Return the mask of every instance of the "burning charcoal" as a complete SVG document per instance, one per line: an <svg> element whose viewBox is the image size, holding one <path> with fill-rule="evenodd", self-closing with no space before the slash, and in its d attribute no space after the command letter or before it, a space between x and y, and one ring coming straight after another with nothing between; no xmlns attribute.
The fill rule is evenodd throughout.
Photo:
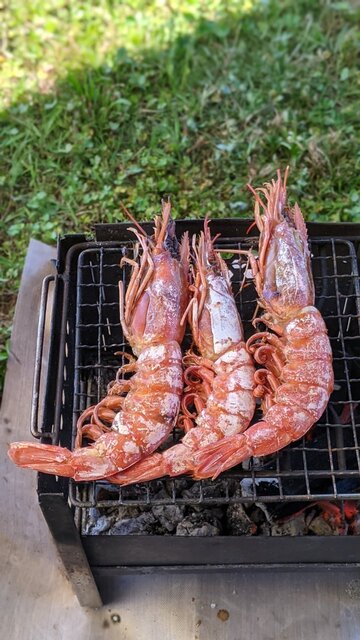
<svg viewBox="0 0 360 640"><path fill-rule="evenodd" d="M222 527L221 523L217 518L213 516L211 511L204 508L202 512L189 514L186 518L179 523L176 529L176 535L181 536L210 536L221 535L222 531Z"/></svg>
<svg viewBox="0 0 360 640"><path fill-rule="evenodd" d="M250 519L241 503L237 504L230 505L227 509L226 517L227 521L227 527L230 535L238 536L245 535L253 535L257 532L257 527L255 523Z"/></svg>
<svg viewBox="0 0 360 640"><path fill-rule="evenodd" d="M152 508L152 512L154 516L164 530L168 533L172 533L180 522L182 521L184 517L185 507L176 505L157 505Z"/></svg>
<svg viewBox="0 0 360 640"><path fill-rule="evenodd" d="M272 524L271 529L271 536L302 536L307 534L307 526L305 520L305 516L304 511L284 521L279 521Z"/></svg>
<svg viewBox="0 0 360 640"><path fill-rule="evenodd" d="M346 522L351 526L352 523L358 518L359 514L359 503L352 501L344 501L343 506L344 514Z"/></svg>

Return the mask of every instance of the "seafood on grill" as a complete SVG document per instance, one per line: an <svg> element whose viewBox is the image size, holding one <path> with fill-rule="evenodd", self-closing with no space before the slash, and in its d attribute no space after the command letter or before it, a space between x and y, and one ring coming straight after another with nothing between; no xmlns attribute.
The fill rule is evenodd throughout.
<svg viewBox="0 0 360 640"><path fill-rule="evenodd" d="M98 404L87 409L79 418L75 449L71 451L61 446L24 442L10 444L9 457L18 465L47 473L70 477L76 480L93 480L107 477L133 464L142 457L154 451L166 438L177 421L183 389L182 355L180 347L186 326L181 322L188 305L189 240L185 233L180 246L175 235L175 224L171 217L171 202L165 202L162 209L162 217L155 218L155 232L153 238L148 237L138 224L132 229L142 250L138 261L124 257L122 261L132 264L132 275L125 295L122 282L119 283L120 301L120 318L124 333L138 359L132 359L119 370L116 380L109 387L107 396ZM83 436L95 441L86 447L81 446ZM133 376L126 381L121 375L127 372L133 372Z"/></svg>
<svg viewBox="0 0 360 640"><path fill-rule="evenodd" d="M279 171L276 181L255 190L249 186L255 197L255 221L260 233L258 260L248 254L253 272L259 305L265 310L264 315L254 321L256 327L259 321L267 327L267 331L255 333L247 342L247 348L257 362L264 366L255 373L255 395L261 398L263 419L249 427L246 431L224 439L203 449L196 456L194 478L217 477L221 472L238 464L252 456L264 456L275 452L304 436L325 410L334 384L331 347L324 321L320 313L314 306L314 286L311 269L305 222L297 203L292 209L287 205L286 192L287 168L283 182Z"/></svg>
<svg viewBox="0 0 360 640"><path fill-rule="evenodd" d="M181 441L162 452L156 452L126 470L111 477L109 481L123 485L149 480L165 476L176 476L193 471L194 453L209 444L245 430L249 424L255 411L254 382L254 367L252 358L245 348L242 325L231 288L230 273L225 262L214 249L214 242L211 238L208 220L206 220L198 242L193 237L193 249L195 258L194 281L191 287L193 294L189 304L188 316L194 342L200 354L191 351L183 358L186 368L184 376L187 385L182 403L182 423L186 432ZM189 410L192 404L195 408L195 415Z"/></svg>

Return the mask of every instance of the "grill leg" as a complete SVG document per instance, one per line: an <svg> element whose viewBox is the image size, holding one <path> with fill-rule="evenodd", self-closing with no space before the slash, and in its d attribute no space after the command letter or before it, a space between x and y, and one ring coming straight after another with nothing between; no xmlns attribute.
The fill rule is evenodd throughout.
<svg viewBox="0 0 360 640"><path fill-rule="evenodd" d="M58 494L39 494L39 503L50 530L55 540L57 549L59 553L80 605L95 608L102 606L102 601L81 542L79 533L75 525L72 512L64 495L60 493Z"/></svg>

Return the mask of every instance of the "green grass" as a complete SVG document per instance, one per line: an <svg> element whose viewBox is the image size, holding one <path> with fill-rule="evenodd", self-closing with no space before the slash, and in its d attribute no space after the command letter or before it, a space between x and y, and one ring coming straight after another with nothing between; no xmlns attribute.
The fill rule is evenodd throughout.
<svg viewBox="0 0 360 640"><path fill-rule="evenodd" d="M138 219L151 219L163 195L171 193L176 215L183 217L251 216L251 200L243 187L249 179L258 183L272 177L279 166L291 165L290 195L298 199L308 220L349 221L360 220L360 197L358 193L360 73L357 65L360 37L360 12L355 3L305 0L261 1L130 0L127 4L106 0L70 2L63 0L13 0L2 16L2 52L0 56L1 135L0 180L2 195L0 278L2 304L1 361L5 363L13 308L26 248L31 236L53 244L58 233L89 230L94 222L122 220L119 202L127 203Z"/></svg>

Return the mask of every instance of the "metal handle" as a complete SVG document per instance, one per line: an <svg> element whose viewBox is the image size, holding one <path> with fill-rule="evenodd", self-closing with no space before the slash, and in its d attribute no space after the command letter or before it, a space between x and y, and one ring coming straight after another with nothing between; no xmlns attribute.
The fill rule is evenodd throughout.
<svg viewBox="0 0 360 640"><path fill-rule="evenodd" d="M55 275L49 275L44 278L42 285L40 303L40 309L37 334L34 377L30 425L31 434L36 438L47 437L51 437L52 433L40 431L38 425L39 400L42 365L42 360L44 341L44 333L48 300L49 284L55 280Z"/></svg>

